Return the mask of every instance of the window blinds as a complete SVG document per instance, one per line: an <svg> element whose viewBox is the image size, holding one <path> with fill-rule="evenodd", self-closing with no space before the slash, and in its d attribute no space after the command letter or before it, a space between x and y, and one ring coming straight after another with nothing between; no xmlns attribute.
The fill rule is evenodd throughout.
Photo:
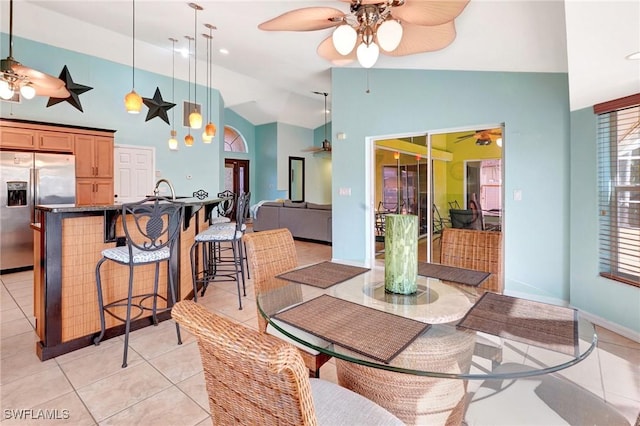
<svg viewBox="0 0 640 426"><path fill-rule="evenodd" d="M597 140L598 152L597 158L599 203L599 271L602 276L640 287L640 93L628 97L594 106L594 111L598 116Z"/></svg>

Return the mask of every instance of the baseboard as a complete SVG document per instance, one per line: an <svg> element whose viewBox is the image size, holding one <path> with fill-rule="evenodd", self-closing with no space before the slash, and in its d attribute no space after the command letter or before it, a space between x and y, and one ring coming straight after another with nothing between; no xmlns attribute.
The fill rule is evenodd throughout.
<svg viewBox="0 0 640 426"><path fill-rule="evenodd" d="M594 324L600 326L620 335L624 337L634 341L640 343L640 332L638 332L598 316L582 310L580 311L583 316Z"/></svg>

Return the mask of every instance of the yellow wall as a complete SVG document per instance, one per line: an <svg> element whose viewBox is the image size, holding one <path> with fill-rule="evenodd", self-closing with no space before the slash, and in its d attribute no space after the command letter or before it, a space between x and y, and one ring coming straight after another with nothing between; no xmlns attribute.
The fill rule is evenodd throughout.
<svg viewBox="0 0 640 426"><path fill-rule="evenodd" d="M498 159L502 157L502 150L494 141L489 145L483 146L475 145L475 138L470 138L463 141L457 142L459 136L469 134L469 132L463 132L443 135L446 139L446 150L452 153L453 157L451 162L446 163L447 171L446 176L447 182L446 186L447 190L446 202L450 202L457 201L461 208L465 208L464 203L464 174L465 176L464 163L465 160ZM448 204L445 210L440 212L448 216Z"/></svg>

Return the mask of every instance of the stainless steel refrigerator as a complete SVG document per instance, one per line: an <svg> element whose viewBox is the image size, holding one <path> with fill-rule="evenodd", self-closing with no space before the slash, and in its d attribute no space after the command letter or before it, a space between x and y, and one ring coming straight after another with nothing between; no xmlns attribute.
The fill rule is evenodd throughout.
<svg viewBox="0 0 640 426"><path fill-rule="evenodd" d="M1 151L0 156L0 269L0 273L30 269L33 265L33 232L30 227L30 223L39 222L35 209L35 205L75 204L75 157L71 155Z"/></svg>

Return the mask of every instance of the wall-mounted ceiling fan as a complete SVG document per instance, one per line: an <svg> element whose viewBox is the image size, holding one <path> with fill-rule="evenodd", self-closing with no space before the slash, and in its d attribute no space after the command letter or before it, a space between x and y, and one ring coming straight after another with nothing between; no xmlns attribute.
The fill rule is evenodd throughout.
<svg viewBox="0 0 640 426"><path fill-rule="evenodd" d="M63 80L22 65L22 64L13 58L13 0L11 0L9 5L10 9L9 14L9 57L0 61L0 97L4 99L11 99L18 91L25 99L30 99L37 95L59 98L66 98L71 95L66 88Z"/></svg>
<svg viewBox="0 0 640 426"><path fill-rule="evenodd" d="M327 118L329 112L327 108L327 100L328 92L323 92L313 91L312 93L324 96L324 139L320 147L311 147L302 150L308 152L321 152L325 151L327 152L331 152L331 143L327 137Z"/></svg>
<svg viewBox="0 0 640 426"><path fill-rule="evenodd" d="M330 7L310 7L292 10L258 25L260 29L268 31L311 31L335 28L332 34L318 45L317 52L320 56L336 65L344 65L357 59L363 67L368 68L374 65L380 52L392 56L402 56L439 50L447 46L455 39L456 33L453 21L463 10L470 0L340 0L351 4L349 13Z"/></svg>
<svg viewBox="0 0 640 426"><path fill-rule="evenodd" d="M502 131L499 127L495 129L478 130L473 133L466 135L459 136L455 142L457 143L474 138L476 145L484 146L489 145L497 140L502 138Z"/></svg>

